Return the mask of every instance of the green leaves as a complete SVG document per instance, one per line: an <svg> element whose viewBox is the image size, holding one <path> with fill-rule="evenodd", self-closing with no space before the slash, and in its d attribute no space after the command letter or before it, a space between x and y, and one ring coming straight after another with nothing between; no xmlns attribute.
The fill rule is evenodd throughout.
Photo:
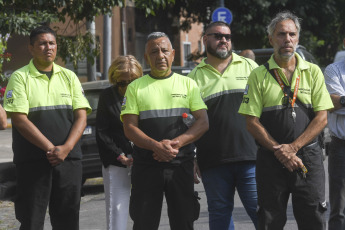
<svg viewBox="0 0 345 230"><path fill-rule="evenodd" d="M92 57L98 56L100 52L100 46L99 42L94 40L94 38L88 30L85 34L78 34L74 37L70 37L58 35L57 39L58 47L58 56L60 56L64 62L69 61L73 63L74 69L78 69L77 68L78 61L83 60L86 58L93 64L94 58ZM92 44L95 44L96 49L92 49Z"/></svg>
<svg viewBox="0 0 345 230"><path fill-rule="evenodd" d="M146 15L155 15L155 9L156 11L158 10L165 9L168 4L175 4L175 0L136 0L135 3L136 8L145 10Z"/></svg>
<svg viewBox="0 0 345 230"><path fill-rule="evenodd" d="M48 24L55 21L65 22L67 15L71 21L77 26L76 37L70 37L58 36L58 55L65 61L69 60L73 62L76 69L78 61L86 58L92 62L95 56L99 55L99 43L94 40L89 32L83 34L78 26L81 21L92 21L95 16L107 14L112 15L112 9L116 6L122 7L126 5L126 0L39 0L5 0L7 1L0 0L0 34L7 34L5 33L24 35L29 35L30 31L38 25L43 23ZM142 9L146 9L146 14L154 15L154 10L165 6L169 3L174 3L176 0L135 0L136 6ZM96 49L90 48L90 44L96 44Z"/></svg>
<svg viewBox="0 0 345 230"><path fill-rule="evenodd" d="M0 34L6 34L6 33L22 35L29 35L30 31L34 28L37 27L38 23L47 22L47 23L57 21L57 17L55 15L48 13L44 11L40 12L34 11L36 12L20 12L16 13L15 11L10 12L6 12L0 11Z"/></svg>

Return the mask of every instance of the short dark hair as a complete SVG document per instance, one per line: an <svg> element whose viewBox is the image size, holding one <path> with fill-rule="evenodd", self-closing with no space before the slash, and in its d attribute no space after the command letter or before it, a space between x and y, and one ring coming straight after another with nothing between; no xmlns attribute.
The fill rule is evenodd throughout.
<svg viewBox="0 0 345 230"><path fill-rule="evenodd" d="M52 34L55 38L56 40L56 35L55 31L50 28L51 27L45 26L40 26L38 27L37 27L31 31L30 36L30 44L33 45L35 41L37 36L41 34L48 34L46 33Z"/></svg>
<svg viewBox="0 0 345 230"><path fill-rule="evenodd" d="M230 25L222 21L214 21L216 22L212 22L205 27L204 30L204 34L206 34L206 31L215 26L223 26L228 27L231 31Z"/></svg>

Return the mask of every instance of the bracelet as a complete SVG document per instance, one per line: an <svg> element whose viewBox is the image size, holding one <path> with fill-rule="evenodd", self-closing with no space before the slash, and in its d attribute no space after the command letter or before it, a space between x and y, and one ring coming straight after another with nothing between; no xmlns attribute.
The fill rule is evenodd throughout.
<svg viewBox="0 0 345 230"><path fill-rule="evenodd" d="M122 153L117 157L117 161L121 161L122 156L126 156L124 155L126 154Z"/></svg>

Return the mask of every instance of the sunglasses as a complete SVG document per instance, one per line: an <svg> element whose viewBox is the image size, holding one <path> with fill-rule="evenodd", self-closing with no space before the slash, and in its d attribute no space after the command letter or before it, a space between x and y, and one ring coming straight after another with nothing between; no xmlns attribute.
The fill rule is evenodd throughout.
<svg viewBox="0 0 345 230"><path fill-rule="evenodd" d="M226 41L230 41L232 36L232 34L227 34L215 33L211 33L206 35L209 36L214 35L215 39L220 40L222 40L223 36L226 40Z"/></svg>
<svg viewBox="0 0 345 230"><path fill-rule="evenodd" d="M122 81L116 82L116 85L119 87L125 87L129 85L133 80L129 80L131 81Z"/></svg>

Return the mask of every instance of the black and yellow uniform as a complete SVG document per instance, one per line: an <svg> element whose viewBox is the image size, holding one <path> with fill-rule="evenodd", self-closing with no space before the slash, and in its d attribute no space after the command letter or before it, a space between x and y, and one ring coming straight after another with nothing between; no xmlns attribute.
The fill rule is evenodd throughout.
<svg viewBox="0 0 345 230"><path fill-rule="evenodd" d="M252 70L258 66L253 60L242 57L232 52L232 59L225 69L223 73L221 73L211 65L206 63L208 59L206 57L188 76L195 80L200 89L202 97L208 108L209 130L196 142L197 150L197 162L202 174L202 179L207 199L209 214L209 223L210 229L225 229L230 228L234 204L233 200L235 195L235 190L238 193L249 216L256 227L257 219L256 211L257 205L257 196L255 176L255 164L257 147L253 137L246 129L245 118L238 113L242 100L248 78Z"/></svg>
<svg viewBox="0 0 345 230"><path fill-rule="evenodd" d="M74 229L78 229L81 179L82 175L81 157L82 157L80 145L76 144L63 163L53 168L49 163L46 157L46 152L28 141L19 133L14 124L12 129L13 133L13 150L17 173L17 199L15 205L17 217L23 229L43 229L44 218L48 202L50 211L52 224L54 229L66 229L73 225ZM91 109L88 102L84 96L79 80L73 72L53 63L53 71L50 79L38 71L31 60L29 64L14 72L11 77L5 93L4 107L8 113L21 113L26 114L28 118L40 131L44 136L56 146L65 144L74 121L73 110L84 108L90 113ZM68 206L70 210L60 210Z"/></svg>
<svg viewBox="0 0 345 230"><path fill-rule="evenodd" d="M195 80L200 89L202 97L208 108L209 126L209 130L196 142L197 148L198 165L202 171L208 168L214 167L226 163L244 161L255 161L257 148L253 138L246 129L245 120L242 116L237 113L242 100L249 74L252 70L258 66L254 61L239 56L233 53L231 62L222 75L210 65L205 63L205 58L188 76Z"/></svg>
<svg viewBox="0 0 345 230"><path fill-rule="evenodd" d="M182 122L182 114L202 109L207 109L200 96L200 91L194 81L181 75L174 73L165 78L155 78L149 75L146 75L134 81L127 89L123 104L121 115L128 114L135 114L139 116L139 128L148 136L158 141L165 139L172 139L182 134L187 130L187 126ZM151 151L134 146L134 158L136 162L144 162L156 164L162 164L153 159ZM176 158L168 164L180 163L185 160L191 160L194 156L194 146L189 144L180 149Z"/></svg>
<svg viewBox="0 0 345 230"><path fill-rule="evenodd" d="M256 174L258 193L258 225L259 229L282 229L286 221L286 210L289 194L292 193L292 199L295 217L300 229L324 229L325 193L325 179L321 149L318 143L314 140L298 152L297 156L301 158L308 171L306 179L302 178L297 172L290 173L276 158L272 152L262 147L258 149ZM300 80L297 97L307 109L302 108L294 104L294 109L296 117L294 122L291 104L285 104L283 91L275 79L263 65L253 71L249 77L246 91L240 109L238 113L259 117L261 123L271 136L280 144L288 144L297 139L307 128L313 118L314 112L331 109L333 105L325 85L323 74L317 65L305 61L296 53L297 65L291 80L291 86L280 68L274 60L272 55L269 61L269 69L276 69L286 85L291 87L291 91L294 92L297 77L300 76Z"/></svg>
<svg viewBox="0 0 345 230"><path fill-rule="evenodd" d="M70 130L73 124L73 111L80 108L87 108L89 113L92 111L87 100L83 94L82 88L79 80L73 72L54 64L53 69L53 73L51 79L37 70L31 61L28 65L14 72L6 89L4 103L6 111L9 113L15 112L27 114L28 118L42 133L46 137L55 145L60 145L64 144L68 136ZM13 141L14 163L37 159L46 159L45 152L29 142L17 131L15 126L13 126ZM67 158L81 159L82 156L79 144L77 144L69 154Z"/></svg>
<svg viewBox="0 0 345 230"><path fill-rule="evenodd" d="M168 212L170 224L172 230L182 230L193 229L193 223L198 212L195 207L197 202L194 196L193 167L194 149L193 145L187 145L180 149L176 158L168 163L161 163L153 159L151 151L134 146L132 177L132 188L130 206L130 215L134 222L134 229L144 229L151 230L158 229L160 220L163 197L165 195L168 206ZM134 114L139 116L138 128L148 136L158 141L165 139L172 139L184 133L187 129L182 120L182 113L183 113L207 108L201 98L199 89L193 80L184 76L174 73L164 78L155 78L149 75L146 75L132 82L127 89L122 108L121 117L125 114Z"/></svg>

